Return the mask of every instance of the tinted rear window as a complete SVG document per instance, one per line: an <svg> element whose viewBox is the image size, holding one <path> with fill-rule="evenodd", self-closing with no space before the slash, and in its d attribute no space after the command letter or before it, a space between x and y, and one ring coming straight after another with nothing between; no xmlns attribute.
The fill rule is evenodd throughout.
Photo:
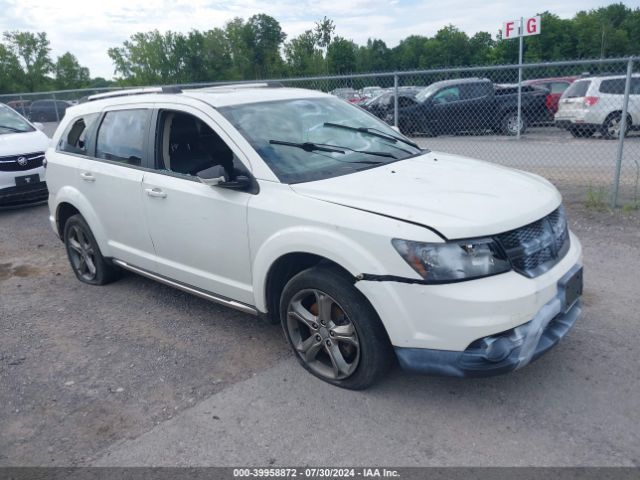
<svg viewBox="0 0 640 480"><path fill-rule="evenodd" d="M585 97L591 82L590 80L584 80L582 81L577 81L572 84L565 92L564 96L567 98Z"/></svg>
<svg viewBox="0 0 640 480"><path fill-rule="evenodd" d="M613 79L605 80L601 83L599 91L602 93L624 95L626 80L625 78L619 78L617 79ZM630 94L636 94L640 93L640 78L634 76L631 80Z"/></svg>
<svg viewBox="0 0 640 480"><path fill-rule="evenodd" d="M616 94L623 95L625 90L625 86L626 80L625 78L619 78L613 79L603 80L601 84L599 89L600 93L611 94Z"/></svg>

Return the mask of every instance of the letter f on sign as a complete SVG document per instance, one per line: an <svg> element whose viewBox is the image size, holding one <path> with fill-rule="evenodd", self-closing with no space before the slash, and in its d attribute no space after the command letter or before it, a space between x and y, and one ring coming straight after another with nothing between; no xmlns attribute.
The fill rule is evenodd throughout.
<svg viewBox="0 0 640 480"><path fill-rule="evenodd" d="M505 27L505 38L511 38L514 30L514 27L515 23L513 22L506 22Z"/></svg>

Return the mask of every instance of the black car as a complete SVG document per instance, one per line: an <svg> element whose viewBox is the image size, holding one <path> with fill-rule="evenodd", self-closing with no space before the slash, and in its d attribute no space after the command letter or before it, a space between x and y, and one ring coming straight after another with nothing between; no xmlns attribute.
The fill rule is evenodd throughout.
<svg viewBox="0 0 640 480"><path fill-rule="evenodd" d="M543 121L547 117L546 98L548 90L526 86L522 86L521 111L521 123L518 124L517 103L518 105L517 85L496 85L488 79L476 78L470 78L436 82L423 89L410 101L406 100L404 106L398 105L398 125L404 134L430 134L473 132L490 130L508 135L516 135L519 129L522 134L529 124Z"/></svg>
<svg viewBox="0 0 640 480"><path fill-rule="evenodd" d="M32 102L29 108L29 118L31 121L46 122L55 122L61 120L64 116L67 108L68 108L72 105L66 101L49 99L37 100Z"/></svg>

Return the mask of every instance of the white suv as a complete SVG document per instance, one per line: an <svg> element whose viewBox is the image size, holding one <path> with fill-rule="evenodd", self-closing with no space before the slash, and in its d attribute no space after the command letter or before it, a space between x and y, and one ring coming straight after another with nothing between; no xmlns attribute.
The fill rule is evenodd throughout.
<svg viewBox="0 0 640 480"><path fill-rule="evenodd" d="M559 101L559 107L555 116L556 126L567 129L574 137L592 137L597 131L606 139L619 138L622 127L621 123L626 80L626 76L601 76L577 80L567 88ZM640 75L634 75L631 80L630 91L627 113L627 131L640 128Z"/></svg>
<svg viewBox="0 0 640 480"><path fill-rule="evenodd" d="M397 357L402 367L418 372L458 376L484 376L521 368L553 346L574 324L581 309L582 275L580 242L568 229L558 190L541 177L470 159L424 150L373 116L333 96L308 90L255 85L107 97L69 108L47 151L50 223L64 242L77 279L90 284L106 284L125 269L243 311L280 322L298 360L313 374L335 385L356 389L371 385Z"/></svg>

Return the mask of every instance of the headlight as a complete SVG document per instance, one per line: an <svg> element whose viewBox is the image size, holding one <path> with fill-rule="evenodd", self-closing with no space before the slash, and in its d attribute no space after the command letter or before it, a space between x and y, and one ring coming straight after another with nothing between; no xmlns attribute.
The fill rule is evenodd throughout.
<svg viewBox="0 0 640 480"><path fill-rule="evenodd" d="M442 243L426 243L397 239L393 239L392 243L394 247L410 266L429 283L443 283L467 280L488 276L509 271L512 267L503 252L492 239L479 239Z"/></svg>

